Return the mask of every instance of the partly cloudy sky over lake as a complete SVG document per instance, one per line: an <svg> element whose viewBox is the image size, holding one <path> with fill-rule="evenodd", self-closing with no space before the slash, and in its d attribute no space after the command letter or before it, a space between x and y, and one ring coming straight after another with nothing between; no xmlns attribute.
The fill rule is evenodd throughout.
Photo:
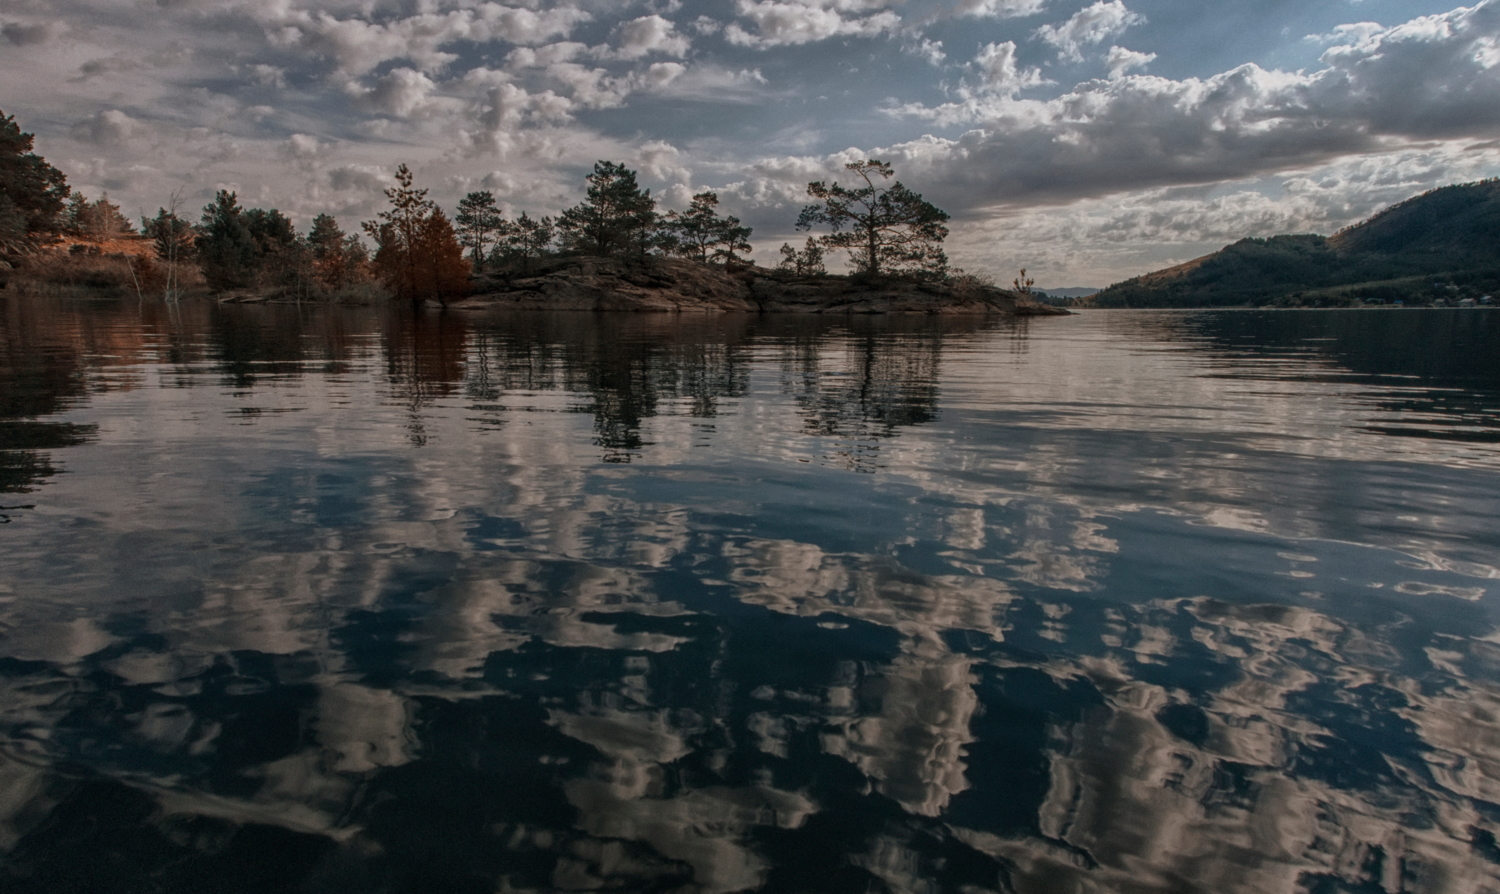
<svg viewBox="0 0 1500 894"><path fill-rule="evenodd" d="M683 207L695 190L717 189L722 210L753 225L758 260L769 264L782 241L803 239L792 228L809 180L837 177L844 161L874 156L894 163L899 179L954 216L948 254L956 264L1009 277L1026 265L1042 286L1102 285L1217 249L1241 236L1333 231L1423 189L1500 174L1500 0L1464 7L1428 0L625 0L549 3L412 0L0 0L0 108L37 136L36 148L92 198L104 189L133 216L154 211L176 190L195 211L220 187L236 189L245 206L278 207L303 225L327 211L349 230L376 212L396 164L406 162L449 212L466 191L490 188L508 212L553 213L580 200L586 171L600 158L628 163L665 207Z"/></svg>

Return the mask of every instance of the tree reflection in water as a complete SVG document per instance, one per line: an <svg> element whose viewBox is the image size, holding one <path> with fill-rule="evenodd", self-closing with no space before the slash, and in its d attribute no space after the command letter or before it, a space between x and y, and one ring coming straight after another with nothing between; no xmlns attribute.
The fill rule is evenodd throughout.
<svg viewBox="0 0 1500 894"><path fill-rule="evenodd" d="M0 427L15 444L36 426L70 426L68 437L2 450L71 474L23 480L38 509L12 513L0 577L0 888L18 891L1475 891L1500 886L1500 661L1493 608L1500 466L1480 441L1424 440L1441 460L1392 459L1362 412L1442 414L1437 403L1407 411L1381 381L1326 389L1347 351L1273 326L1261 351L1211 328L1243 325L1159 314L1013 325L957 320L387 315L381 310L53 306L1 299ZM1419 382L1435 392L1452 384L1436 372Z"/></svg>

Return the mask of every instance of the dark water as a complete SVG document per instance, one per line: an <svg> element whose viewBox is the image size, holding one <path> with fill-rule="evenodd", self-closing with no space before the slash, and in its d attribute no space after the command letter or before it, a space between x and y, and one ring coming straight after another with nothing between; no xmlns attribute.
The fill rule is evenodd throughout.
<svg viewBox="0 0 1500 894"><path fill-rule="evenodd" d="M1500 312L1461 310L1182 314L1120 311L1027 322L553 316L444 318L369 311L0 302L0 890L22 892L774 891L779 892L1483 892L1500 886Z"/></svg>

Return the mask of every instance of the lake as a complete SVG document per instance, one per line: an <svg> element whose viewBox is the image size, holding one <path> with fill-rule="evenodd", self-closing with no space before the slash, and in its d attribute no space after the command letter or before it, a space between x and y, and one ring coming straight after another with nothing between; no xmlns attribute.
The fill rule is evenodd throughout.
<svg viewBox="0 0 1500 894"><path fill-rule="evenodd" d="M1061 319L420 314L395 310L48 301L0 296L0 890L19 892L1206 892L1476 892L1500 887L1500 313L1483 310L1088 312Z"/></svg>

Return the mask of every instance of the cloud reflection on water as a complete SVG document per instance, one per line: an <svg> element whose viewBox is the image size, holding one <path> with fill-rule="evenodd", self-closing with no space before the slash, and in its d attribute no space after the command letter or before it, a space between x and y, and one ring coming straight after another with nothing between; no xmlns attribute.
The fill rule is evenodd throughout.
<svg viewBox="0 0 1500 894"><path fill-rule="evenodd" d="M1343 354L1312 351L1266 376L1250 349L1176 316L1128 315L1009 328L958 321L628 320L609 332L576 316L462 320L192 306L92 313L28 306L17 351L48 351L79 376L24 416L98 426L90 441L45 457L70 472L47 480L9 537L0 607L0 838L12 881L45 890L105 878L157 878L172 891L223 879L273 846L287 858L257 878L331 890L397 890L419 880L455 889L864 890L1289 890L1373 884L1388 890L1481 891L1500 882L1493 828L1500 766L1500 694L1493 612L1495 454L1481 442L1424 442L1431 460L1359 423L1378 382L1328 383Z"/></svg>

